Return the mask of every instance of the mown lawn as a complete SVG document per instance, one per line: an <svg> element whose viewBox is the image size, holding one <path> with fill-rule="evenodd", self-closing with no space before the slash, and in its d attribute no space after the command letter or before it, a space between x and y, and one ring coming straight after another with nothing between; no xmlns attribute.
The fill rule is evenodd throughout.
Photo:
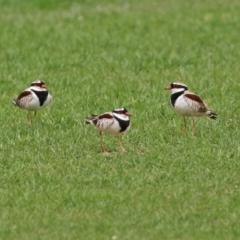
<svg viewBox="0 0 240 240"><path fill-rule="evenodd" d="M1 103L0 113L1 125L0 160L0 239L49 239L53 240L64 239L156 240L165 239L238 239L240 235L239 225L240 211L240 162L239 102L240 16L240 2L236 0L193 1L189 0L174 1L140 0L67 1L47 0L0 0L0 65ZM188 133L182 134L183 119L174 112L169 102L170 93L163 89L173 81L181 81L188 85L190 90L199 94L218 115L218 120L198 119L196 135L191 134L191 120L188 121ZM104 134L104 140L110 155L100 154L100 145L97 131L91 126L84 124L84 118L93 113L102 113L117 107L125 107L131 112L132 129L123 136L123 145L129 151L125 154L121 153L115 137ZM54 104L38 113L36 122L29 126L26 119L26 112L13 106L11 101L35 79L44 79L54 99Z"/></svg>

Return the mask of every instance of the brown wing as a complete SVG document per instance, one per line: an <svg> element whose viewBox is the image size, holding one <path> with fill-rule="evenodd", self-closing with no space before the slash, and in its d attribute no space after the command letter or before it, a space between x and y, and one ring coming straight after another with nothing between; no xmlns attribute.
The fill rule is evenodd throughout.
<svg viewBox="0 0 240 240"><path fill-rule="evenodd" d="M115 121L113 116L111 112L108 112L103 114L99 116L98 117L98 118L96 122L96 126L100 131L104 131L106 130L114 124L114 120Z"/></svg>
<svg viewBox="0 0 240 240"><path fill-rule="evenodd" d="M110 113L105 113L99 116L97 117L100 119L113 119L113 115Z"/></svg>
<svg viewBox="0 0 240 240"><path fill-rule="evenodd" d="M184 95L192 100L202 104L204 104L203 100L198 96L194 94L188 93L187 93Z"/></svg>
<svg viewBox="0 0 240 240"><path fill-rule="evenodd" d="M25 90L27 91L22 92L15 100L14 98L14 104L19 107L24 108L28 105L26 104L32 100L32 95L31 91Z"/></svg>
<svg viewBox="0 0 240 240"><path fill-rule="evenodd" d="M31 95L31 91L25 91L21 93L17 98L17 100L20 100L25 97Z"/></svg>
<svg viewBox="0 0 240 240"><path fill-rule="evenodd" d="M103 125L110 126L113 122L113 118L114 120L112 113L110 112L105 113L100 115L91 114L93 115L91 117L87 117L85 120L86 123L91 123L98 127L100 127L100 125L105 124Z"/></svg>
<svg viewBox="0 0 240 240"><path fill-rule="evenodd" d="M198 96L194 94L189 92L190 93L185 93L184 95L186 100L189 104L190 107L196 111L201 112L206 112L207 110L207 108L203 100Z"/></svg>
<svg viewBox="0 0 240 240"><path fill-rule="evenodd" d="M113 124L114 120L114 118L111 112L108 112L104 113L98 116L98 118L95 124L98 128L104 131L106 129Z"/></svg>

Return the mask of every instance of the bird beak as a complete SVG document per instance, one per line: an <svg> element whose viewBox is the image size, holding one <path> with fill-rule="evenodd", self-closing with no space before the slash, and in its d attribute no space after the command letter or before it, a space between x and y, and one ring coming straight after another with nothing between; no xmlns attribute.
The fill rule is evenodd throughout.
<svg viewBox="0 0 240 240"><path fill-rule="evenodd" d="M130 116L132 115L128 112L126 112L125 114L126 116Z"/></svg>
<svg viewBox="0 0 240 240"><path fill-rule="evenodd" d="M172 88L173 87L169 86L165 88L163 89L165 90L171 90Z"/></svg>

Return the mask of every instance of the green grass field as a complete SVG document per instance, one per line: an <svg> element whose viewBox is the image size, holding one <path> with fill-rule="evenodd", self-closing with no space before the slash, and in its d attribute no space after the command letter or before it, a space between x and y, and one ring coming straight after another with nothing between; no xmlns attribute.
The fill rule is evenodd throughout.
<svg viewBox="0 0 240 240"><path fill-rule="evenodd" d="M240 239L240 196L240 153L239 110L240 8L239 0L192 1L188 0L144 0L102 0L63 1L51 0L0 0L0 81L1 85L0 202L0 239L43 240L76 239L107 240L210 239ZM196 135L191 134L190 118L188 133L182 134L183 119L173 111L169 101L171 94L163 89L175 80L186 83L190 90L200 95L207 103L210 108L218 113L218 121L203 118L197 120ZM84 124L84 118L93 113L102 113L118 107L126 107L131 113L132 129L122 137L124 147L129 151L125 154L121 153L115 137L104 134L105 145L111 154L107 156L101 153L98 132L91 126ZM35 79L44 79L55 100L51 106L39 112L31 127L27 125L26 111L13 106L11 101Z"/></svg>

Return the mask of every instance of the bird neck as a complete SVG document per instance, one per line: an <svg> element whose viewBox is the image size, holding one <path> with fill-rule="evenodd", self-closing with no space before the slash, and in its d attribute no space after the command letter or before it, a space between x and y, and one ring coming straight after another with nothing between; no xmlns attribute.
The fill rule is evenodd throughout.
<svg viewBox="0 0 240 240"><path fill-rule="evenodd" d="M32 86L31 85L30 90L35 91L48 91L44 88L43 88L36 86Z"/></svg>
<svg viewBox="0 0 240 240"><path fill-rule="evenodd" d="M124 121L129 121L129 117L123 114L114 113L113 111L113 116L117 119Z"/></svg>

